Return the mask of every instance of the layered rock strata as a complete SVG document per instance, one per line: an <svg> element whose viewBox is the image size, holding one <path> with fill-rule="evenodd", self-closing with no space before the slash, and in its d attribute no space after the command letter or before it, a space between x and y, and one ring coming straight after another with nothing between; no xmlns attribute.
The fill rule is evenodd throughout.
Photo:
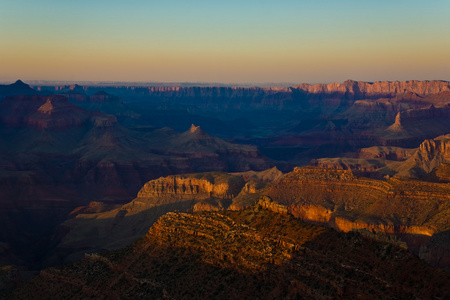
<svg viewBox="0 0 450 300"><path fill-rule="evenodd" d="M303 84L295 86L294 88L310 93L318 94L319 93L324 93L328 94L339 93L352 96L356 99L370 98L376 95L378 98L382 98L379 96L394 96L408 92L424 95L436 94L447 91L450 91L450 83L446 81L439 81L435 80L431 81L418 81L414 80L408 81L386 81L368 82L348 80L343 83L321 84L310 85L308 84Z"/></svg>
<svg viewBox="0 0 450 300"><path fill-rule="evenodd" d="M434 232L446 230L449 225L448 221L439 217L440 213L448 208L450 197L450 188L446 185L420 181L410 181L393 178L387 181L364 178L355 176L351 171L308 168L296 168L293 172L286 174L282 180L271 188L267 194L273 200L286 206L289 212L301 219L319 223L327 223L343 231L348 231L354 228L361 228L365 226L371 230L402 234L403 233L422 234L431 236Z"/></svg>
<svg viewBox="0 0 450 300"><path fill-rule="evenodd" d="M168 212L176 210L183 211L200 211L204 210L215 211L225 209L230 205L231 199L238 195L246 183L241 177L218 172L169 176L147 182L140 190L136 199L116 209L99 213L81 214L63 223L62 227L67 233L59 244L57 251L63 256L70 254L73 256L66 257L67 261L73 260L85 251L98 251L102 249L116 249L125 246L143 236L148 229L159 217Z"/></svg>
<svg viewBox="0 0 450 300"><path fill-rule="evenodd" d="M402 299L440 297L449 293L450 278L447 273L431 268L402 248L386 239L366 233L362 234L354 232L345 234L312 225L306 225L291 217L270 212L261 205L244 211L215 213L187 214L178 212L165 214L150 229L145 237L130 247L103 255L93 254L72 265L44 270L39 276L23 286L7 294L9 299L21 299L26 298L43 299L51 295L60 298L83 297L111 299L118 298L149 298L192 299L203 298L242 299L305 298L312 299L339 298L351 299L396 298Z"/></svg>
<svg viewBox="0 0 450 300"><path fill-rule="evenodd" d="M448 216L450 209L450 187L446 184L394 178L387 180L377 180L355 176L351 171L308 168L296 168L293 172L286 174L283 179L266 193L273 201L284 206L287 211L299 219L318 224L326 224L338 230L346 232L356 229L367 229L374 232L382 232L396 235L407 243L411 251L418 254L421 246L433 235L450 229L450 225ZM442 262L448 260L448 255L439 258ZM449 265L441 264L440 267L449 268ZM435 262L438 258L433 258L430 263Z"/></svg>

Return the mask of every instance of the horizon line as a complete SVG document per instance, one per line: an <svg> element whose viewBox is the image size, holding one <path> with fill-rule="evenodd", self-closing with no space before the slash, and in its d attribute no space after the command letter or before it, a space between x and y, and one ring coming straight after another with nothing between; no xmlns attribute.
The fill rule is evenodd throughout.
<svg viewBox="0 0 450 300"><path fill-rule="evenodd" d="M334 81L328 82L296 82L244 82L240 83L232 82L207 82L197 81L193 82L187 81L160 82L156 81L117 81L95 80L24 80L18 79L14 81L2 81L0 84L4 85L13 84L20 81L31 86L43 86L48 85L52 86L61 85L73 85L96 86L149 86L172 87L250 87L290 87L305 84L311 85L322 84L328 84L337 83L341 84L350 81L371 83L372 84L378 82L408 82L412 81L425 82L435 81L450 82L450 80L438 79L431 79L419 80L415 79L405 80L385 80L367 81L363 80L347 79L341 82Z"/></svg>

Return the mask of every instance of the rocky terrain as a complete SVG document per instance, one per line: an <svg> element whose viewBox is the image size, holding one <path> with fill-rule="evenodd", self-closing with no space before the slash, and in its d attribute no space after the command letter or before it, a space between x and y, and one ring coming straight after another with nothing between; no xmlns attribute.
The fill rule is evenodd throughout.
<svg viewBox="0 0 450 300"><path fill-rule="evenodd" d="M135 299L144 298L187 299L272 299L276 298L291 299L305 298L310 299L362 299L385 298L406 299L445 298L449 293L450 274L429 267L403 248L401 243L385 236L364 232L341 233L313 225L307 225L293 218L264 209L264 205L256 205L246 210L235 212L230 211L187 214L178 212L167 213L152 226L144 238L124 249L103 254L92 254L77 262L63 267L52 268L41 271L40 275L24 285L4 295L10 299L47 299L49 295L59 298Z"/></svg>
<svg viewBox="0 0 450 300"><path fill-rule="evenodd" d="M357 177L350 171L307 168L297 168L292 172L287 174L265 194L284 207L290 213L300 219L317 224L325 224L338 230L345 231L364 228L376 232L382 232L395 235L407 243L410 250L419 255L420 248L430 237L442 232L447 232L450 228L449 218L450 204L450 191L448 185L422 181L394 178L387 180L379 180ZM444 249L448 249L449 245L447 240L439 243ZM439 259L443 262L448 261L448 253ZM440 267L449 268L444 262Z"/></svg>
<svg viewBox="0 0 450 300"><path fill-rule="evenodd" d="M171 211L230 213L248 208L261 198L273 200L259 203L262 207L312 223L325 225L344 232L359 228L395 236L406 243L410 250L435 266L450 268L448 255L450 162L448 150L450 83L445 81L363 82L349 80L342 83L308 85L302 84L288 88L159 86L149 87L119 86L45 86L32 88L20 81L10 85L0 85L0 244L1 266L5 266L3 278L17 278L16 265L36 269L77 259L86 253L121 248L139 239L158 218ZM297 168L308 163L315 168Z"/></svg>
<svg viewBox="0 0 450 300"><path fill-rule="evenodd" d="M450 135L439 136L434 139L428 139L422 142L418 148L405 148L385 146L380 146L361 149L355 153L346 153L345 157L327 158L316 159L311 161L309 165L324 168L331 169L350 170L355 173L373 178L382 178L386 175L413 178L436 182L449 182L449 171L448 166L450 162L449 150L450 140Z"/></svg>
<svg viewBox="0 0 450 300"><path fill-rule="evenodd" d="M399 171L399 175L401 175L418 178L426 178L428 174L432 173L434 171L437 180L440 180L439 175L439 171L436 175L436 169L442 165L450 164L450 135L444 135L434 139L426 140L421 144L419 148L412 157L407 160L404 164L398 167ZM441 179L445 181L445 178Z"/></svg>
<svg viewBox="0 0 450 300"><path fill-rule="evenodd" d="M131 201L145 182L164 175L215 170L222 171L241 171L266 169L271 166L270 160L262 156L255 146L234 144L214 137L195 126L183 133L166 128L141 131L130 129L122 125L115 116L98 111L86 110L72 103L63 95L34 95L6 96L0 103L0 240L16 255L10 255L12 263L38 265L54 245L48 242L51 235L56 233L57 226L68 218L71 211L81 206L86 206L93 201L105 203L106 207ZM98 93L89 97L92 104L118 100L103 93ZM17 86L26 91L28 86L19 82L7 87L11 91Z"/></svg>
<svg viewBox="0 0 450 300"><path fill-rule="evenodd" d="M127 114L129 124L143 124L161 127L167 126L179 131L186 128L192 123L199 125L208 132L223 138L234 138L264 146L265 153L270 154L276 159L285 158L299 162L303 161L295 157L295 151L303 150L302 155L314 156L314 152L326 157L324 145L331 143L335 145L333 155L363 147L382 145L406 147L416 147L424 139L446 134L447 125L439 126L439 122L434 122L435 115L440 113L441 123L446 121L444 110L450 102L450 84L446 81L365 82L349 80L342 83L322 84L302 84L288 88L200 87L166 87L158 86L148 87L126 86L76 86L36 87L37 89L65 93L78 104L86 108L91 107L112 113L116 103L96 101L97 95L107 93L107 99L113 99L112 95L120 96L124 103L114 113L122 118ZM405 129L402 133L386 129L394 124L397 113L401 113ZM420 121L424 125L419 128L413 125ZM412 124L411 128L406 124Z"/></svg>
<svg viewBox="0 0 450 300"><path fill-rule="evenodd" d="M124 247L143 236L151 225L161 216L168 212L176 210L181 211L217 211L227 209L236 197L240 197L244 194L254 196L252 204L260 194L257 189L252 189L252 181L246 183L242 177L225 173L214 172L206 173L168 176L147 182L139 192L136 199L118 208L102 212L90 212L78 214L61 225L60 231L66 232L56 250L57 257L52 257L60 263L72 261L86 252L96 252L106 249L110 250Z"/></svg>
<svg viewBox="0 0 450 300"><path fill-rule="evenodd" d="M348 80L341 84L337 83L327 84L317 84L313 85L305 84L301 84L294 87L294 88L310 94L334 94L339 93L355 99L362 99L379 98L394 97L409 92L423 96L449 91L450 91L450 86L449 82L443 81L418 81L414 80L401 82L397 81L392 82L390 81L364 82L360 81Z"/></svg>
<svg viewBox="0 0 450 300"><path fill-rule="evenodd" d="M276 174L275 170L239 173L232 175L224 173L204 173L161 178L146 183L132 202L110 211L80 213L73 218L63 223L60 230L66 233L59 242L55 259L61 262L72 260L87 251L96 252L106 249L110 250L122 247L136 240L163 214L170 211L205 211L240 210L250 206L263 196L274 201L278 206L274 211L284 214L289 214L306 222L328 226L340 231L347 232L356 229L362 229L394 235L406 242L411 251L420 256L421 247L427 243L428 251L446 252L442 250L430 250L435 246L443 249L450 245L447 240L434 245L428 242L432 236L450 230L450 187L444 184L393 177L389 179L371 179L357 176L347 170L308 168L297 168L293 171L270 181L264 181L268 174ZM445 262L449 256L444 253L438 266L445 268L450 268Z"/></svg>

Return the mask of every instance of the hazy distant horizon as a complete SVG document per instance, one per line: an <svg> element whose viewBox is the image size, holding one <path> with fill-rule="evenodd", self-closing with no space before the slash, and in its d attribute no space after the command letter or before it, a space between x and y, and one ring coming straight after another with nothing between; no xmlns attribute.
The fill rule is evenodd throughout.
<svg viewBox="0 0 450 300"><path fill-rule="evenodd" d="M19 78L23 80L130 82L203 82L249 84L274 83L313 83L342 82L349 78L371 82L379 80L450 80L450 70L448 29L450 25L450 0L425 1L413 0L406 1L308 0L304 1L282 0L278 1L258 0L216 2L204 0L192 1L169 0L161 2L137 0L126 1L54 1L50 0L30 1L0 0L0 66L0 82L11 82Z"/></svg>
<svg viewBox="0 0 450 300"><path fill-rule="evenodd" d="M340 82L268 82L254 83L250 82L246 83L212 82L155 82L111 81L75 81L53 80L22 80L21 78L11 81L6 81L0 82L1 85L5 85L12 84L19 80L31 86L62 86L69 85L92 86L129 86L144 87L148 86L163 87L260 87L264 88L271 87L290 87L302 84L311 84L309 85L321 84L342 83L347 80L351 80L374 83L373 82L387 81L391 82L402 81L430 81L434 80L441 81L448 81L450 80L438 79L431 79L419 80L415 79L403 80L383 80L369 81L350 79L350 78Z"/></svg>

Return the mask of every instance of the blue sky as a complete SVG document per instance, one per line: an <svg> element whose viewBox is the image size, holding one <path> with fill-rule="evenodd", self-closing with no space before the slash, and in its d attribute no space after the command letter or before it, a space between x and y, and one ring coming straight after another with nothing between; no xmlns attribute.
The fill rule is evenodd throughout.
<svg viewBox="0 0 450 300"><path fill-rule="evenodd" d="M248 83L265 82L321 82L342 81L348 78L371 81L378 80L435 79L450 80L450 1L352 1L185 1L40 1L0 0L0 81L12 81L18 78L26 80L84 80L180 82L187 81Z"/></svg>

